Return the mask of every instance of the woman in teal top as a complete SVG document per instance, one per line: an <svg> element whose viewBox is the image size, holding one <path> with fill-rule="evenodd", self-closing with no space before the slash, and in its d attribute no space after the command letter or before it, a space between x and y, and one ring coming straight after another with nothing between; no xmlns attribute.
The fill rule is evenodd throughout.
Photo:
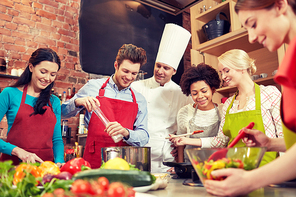
<svg viewBox="0 0 296 197"><path fill-rule="evenodd" d="M8 87L3 90L0 95L0 114L1 120L6 113L8 126L7 141L0 140L0 144L1 160L12 160L16 166L19 162L42 162L46 160L54 161L59 164L64 163L64 147L61 135L61 129L60 125L61 115L60 100L55 96L50 94L57 73L60 68L60 60L58 56L53 50L46 48L38 48L32 55L29 61L29 64L19 79L12 87Z"/></svg>

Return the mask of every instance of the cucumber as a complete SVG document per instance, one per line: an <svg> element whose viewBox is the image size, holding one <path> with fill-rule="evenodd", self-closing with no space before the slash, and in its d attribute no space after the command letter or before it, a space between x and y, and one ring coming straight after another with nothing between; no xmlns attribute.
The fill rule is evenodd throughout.
<svg viewBox="0 0 296 197"><path fill-rule="evenodd" d="M121 182L133 187L147 186L152 184L153 183L154 183L156 178L149 172L145 171L125 170L102 169L101 169L91 169L93 170L88 170L79 172L73 175L72 179L76 180L79 179L92 180L96 180L100 177L106 177L109 181L110 182Z"/></svg>

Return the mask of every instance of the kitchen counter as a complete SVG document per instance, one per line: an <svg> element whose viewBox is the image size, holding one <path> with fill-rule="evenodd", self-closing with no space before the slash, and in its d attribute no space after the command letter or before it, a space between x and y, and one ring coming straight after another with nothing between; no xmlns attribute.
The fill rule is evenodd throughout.
<svg viewBox="0 0 296 197"><path fill-rule="evenodd" d="M204 187L200 187L183 185L183 183L185 179L170 179L168 185L165 189L153 191L149 191L146 193L160 197L201 197L214 196L208 193L207 193L205 188ZM296 187L294 188L288 188L270 187L266 187L254 191L246 196L251 197L295 197L296 195Z"/></svg>

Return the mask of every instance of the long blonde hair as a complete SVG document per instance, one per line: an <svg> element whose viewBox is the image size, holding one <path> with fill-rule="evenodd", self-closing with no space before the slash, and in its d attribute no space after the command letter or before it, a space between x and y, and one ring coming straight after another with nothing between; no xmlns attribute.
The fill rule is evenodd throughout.
<svg viewBox="0 0 296 197"><path fill-rule="evenodd" d="M218 57L219 62L225 66L228 66L233 69L237 70L241 70L246 69L248 73L250 76L254 74L255 73L257 68L256 69L255 60L251 58L250 58L248 54L244 51L239 49L233 49L224 53Z"/></svg>

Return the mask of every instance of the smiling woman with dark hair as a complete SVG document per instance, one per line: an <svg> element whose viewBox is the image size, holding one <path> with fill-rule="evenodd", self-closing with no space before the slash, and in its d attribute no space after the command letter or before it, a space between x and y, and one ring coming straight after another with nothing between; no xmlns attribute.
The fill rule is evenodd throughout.
<svg viewBox="0 0 296 197"><path fill-rule="evenodd" d="M192 135L188 138L184 137L176 138L170 138L170 141L174 143L178 148L178 162L183 162L184 157L186 162L190 162L186 154L184 154L184 145L186 149L196 147L205 147L210 146L209 143L212 137L216 136L219 128L220 122L219 110L218 109L217 104L213 103L212 98L215 90L219 88L221 82L218 74L216 70L207 64L202 63L196 66L191 67L184 72L181 78L180 85L183 93L192 97L194 104L189 104L181 108L178 113L177 119L177 123L178 127L177 134L182 134L191 133L197 130L203 130L204 132L197 134Z"/></svg>
<svg viewBox="0 0 296 197"><path fill-rule="evenodd" d="M7 141L0 140L0 152L2 152L1 160L12 160L15 166L21 162L33 162L54 161L60 165L64 162L63 156L64 154L64 147L61 135L61 129L60 125L61 117L61 113L60 100L50 92L54 84L61 62L56 52L48 48L38 48L30 57L28 66L18 80L13 86L5 88L0 95L0 114L1 120L6 114L8 124Z"/></svg>

